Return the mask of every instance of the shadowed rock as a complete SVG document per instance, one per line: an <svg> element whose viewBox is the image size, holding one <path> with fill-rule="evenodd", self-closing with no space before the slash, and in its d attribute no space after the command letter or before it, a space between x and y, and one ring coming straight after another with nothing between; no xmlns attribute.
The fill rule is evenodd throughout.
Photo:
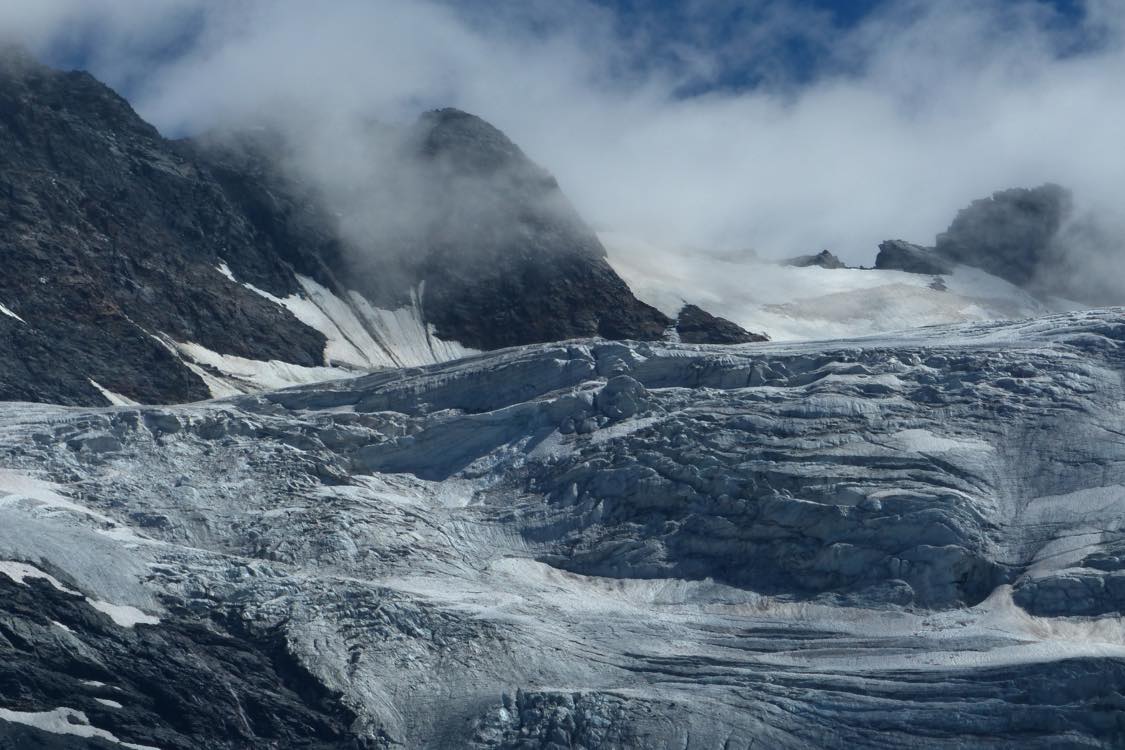
<svg viewBox="0 0 1125 750"><path fill-rule="evenodd" d="M424 335L479 350L589 336L619 339L659 340L673 321L636 297L606 261L605 250L544 169L534 164L502 133L478 118L452 109L429 113L394 139L401 157L417 169L408 208L422 216L404 233L381 223L365 228L370 245L358 246L316 185L308 184L283 168L292 159L285 140L267 130L172 144L136 115L125 100L84 72L55 72L19 52L0 54L0 243L6 250L0 282L0 399L82 404L106 404L102 388L135 401L172 403L210 397L206 366L189 366L172 342L196 344L221 355L309 367L326 365L326 338L352 335L299 318L275 298L291 298L306 309L317 309L299 275L314 280L363 321L364 304L388 310L415 303ZM394 182L355 199L358 212L377 209L379 197L398 188Z"/></svg>
<svg viewBox="0 0 1125 750"><path fill-rule="evenodd" d="M839 269L847 267L839 258L826 249L815 254L803 255L788 260L784 262L785 265L797 267L806 267L815 266L827 269Z"/></svg>
<svg viewBox="0 0 1125 750"><path fill-rule="evenodd" d="M977 200L959 212L947 231L937 236L935 249L938 254L954 262L975 266L1020 286L1029 287L1034 283L1043 267L1055 262L1057 255L1066 249L1055 246L1054 240L1070 212L1072 201L1069 191L1055 184L1047 184L1033 189L1019 188L995 192L990 197Z"/></svg>
<svg viewBox="0 0 1125 750"><path fill-rule="evenodd" d="M697 306L688 304L681 309L675 324L675 329L683 343L714 344L738 344L768 341L769 337L765 334L751 333L729 320L712 315Z"/></svg>
<svg viewBox="0 0 1125 750"><path fill-rule="evenodd" d="M889 240L880 244L879 251L875 264L876 269L885 270L896 270L911 273L930 275L944 275L952 272L952 264L938 256L933 251L902 240Z"/></svg>

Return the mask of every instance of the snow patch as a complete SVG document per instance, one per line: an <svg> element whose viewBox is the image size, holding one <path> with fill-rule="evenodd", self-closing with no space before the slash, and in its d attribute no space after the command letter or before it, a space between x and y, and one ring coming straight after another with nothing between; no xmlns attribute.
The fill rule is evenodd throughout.
<svg viewBox="0 0 1125 750"><path fill-rule="evenodd" d="M61 707L45 712L24 712L0 708L0 720L32 727L52 734L69 735L89 739L100 739L133 750L159 750L159 748L121 741L111 732L91 726L85 713L69 708Z"/></svg>
<svg viewBox="0 0 1125 750"><path fill-rule="evenodd" d="M430 364L461 358L478 352L458 344L439 340L422 320L420 291L412 291L410 304L396 310L375 309L361 294L350 292L344 300L311 278L298 275L297 279L305 294L281 298L248 284L244 284L248 289L286 308L300 321L324 334L327 340L324 354L326 363L372 369Z"/></svg>
<svg viewBox="0 0 1125 750"><path fill-rule="evenodd" d="M458 359L480 353L458 343L437 338L433 325L425 323L422 308L421 288L411 291L411 303L396 310L376 308L359 293L351 291L343 299L311 278L296 275L303 292L283 298L242 281L243 287L286 309L301 322L325 335L324 366L308 367L277 360L264 361L217 353L198 343L177 341L165 334L149 334L175 355L206 384L213 399L351 377L376 369L420 366ZM215 267L216 271L235 283L239 283L224 260Z"/></svg>
<svg viewBox="0 0 1125 750"><path fill-rule="evenodd" d="M216 268L218 272L233 282L238 283L231 270L225 261L221 261Z"/></svg>
<svg viewBox="0 0 1125 750"><path fill-rule="evenodd" d="M350 292L349 297L365 325L382 344L383 349L391 356L391 362L383 366L412 367L459 359L481 353L453 341L446 341L437 337L433 325L423 322L421 297L418 291L412 291L410 305L393 310L374 308L361 294Z"/></svg>
<svg viewBox="0 0 1125 750"><path fill-rule="evenodd" d="M106 602L87 598L87 602L95 609L106 614L120 627L131 628L138 624L156 625L160 623L160 619L145 613L137 608L125 605L116 605Z"/></svg>
<svg viewBox="0 0 1125 750"><path fill-rule="evenodd" d="M264 361L217 353L197 343L171 341L175 349L186 362L196 365L201 371L206 372L205 367L210 367L222 374L220 379L209 373L205 381L215 398L258 391L264 389L278 389L292 386L353 377L360 373L350 370L333 367L308 367L275 360Z"/></svg>
<svg viewBox="0 0 1125 750"><path fill-rule="evenodd" d="M158 335L148 334L180 360L184 365L201 379L208 389L211 398L223 398L231 396L242 395L245 391L235 387L220 377L214 376L197 363L184 358L175 341L163 334Z"/></svg>
<svg viewBox="0 0 1125 750"><path fill-rule="evenodd" d="M113 406L135 406L139 403L119 394L113 392L105 388L92 378L87 379Z"/></svg>
<svg viewBox="0 0 1125 750"><path fill-rule="evenodd" d="M26 321L10 309L4 305L0 303L0 313L4 314L21 322L22 323L26 324Z"/></svg>
<svg viewBox="0 0 1125 750"><path fill-rule="evenodd" d="M0 574L4 574L19 585L26 585L27 579L38 579L45 580L52 586L62 592L74 595L82 595L66 586L50 575L29 564L15 561L0 561Z"/></svg>
<svg viewBox="0 0 1125 750"><path fill-rule="evenodd" d="M131 628L138 624L156 625L160 622L159 618L147 614L137 608L125 605L116 605L84 596L86 602L92 607L108 615L120 627ZM29 564L13 561L0 561L0 574L6 575L19 585L26 585L26 579L40 579L45 580L56 589L65 593L82 597L81 593L66 586L50 575ZM69 628L57 622L56 624L69 632Z"/></svg>

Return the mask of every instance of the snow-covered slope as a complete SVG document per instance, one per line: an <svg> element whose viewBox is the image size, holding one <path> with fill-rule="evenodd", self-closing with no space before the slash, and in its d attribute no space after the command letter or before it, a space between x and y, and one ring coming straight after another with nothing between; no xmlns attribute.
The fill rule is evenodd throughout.
<svg viewBox="0 0 1125 750"><path fill-rule="evenodd" d="M0 404L0 684L20 687L0 692L0 744L49 747L684 748L808 747L1027 748L1122 747L1121 703L1125 688L1125 309L1048 316L1015 324L975 323L853 340L725 347L585 341L531 346L263 394L177 407L66 408L16 403Z"/></svg>
<svg viewBox="0 0 1125 750"><path fill-rule="evenodd" d="M865 269L832 269L788 266L749 258L737 260L662 248L619 234L601 234L612 264L640 298L671 315L687 302L699 305L750 330L762 330L778 341L839 338L949 323L1026 318L1077 307L1064 301L1043 302L1007 281L968 266L958 266L951 275L940 278L897 271Z"/></svg>
<svg viewBox="0 0 1125 750"><path fill-rule="evenodd" d="M214 398L350 377L373 370L434 364L478 353L455 342L443 341L435 335L432 326L423 322L422 303L423 286L412 292L410 305L393 310L376 308L358 292L350 291L344 300L310 278L297 275L302 292L280 298L245 282L241 285L291 312L301 322L325 335L324 365L316 367L303 366L277 360L262 361L215 352L197 343L176 341L164 334L157 337L206 383ZM239 281L223 262L215 269L232 281Z"/></svg>

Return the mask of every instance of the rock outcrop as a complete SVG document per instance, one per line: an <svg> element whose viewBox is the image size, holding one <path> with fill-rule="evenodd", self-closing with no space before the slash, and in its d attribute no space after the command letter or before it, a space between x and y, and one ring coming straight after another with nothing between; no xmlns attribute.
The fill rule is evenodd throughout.
<svg viewBox="0 0 1125 750"><path fill-rule="evenodd" d="M256 359L281 359L299 365L323 364L324 335L300 323L289 311L229 280L216 270L221 256L253 258L259 266L270 266L248 225L215 182L193 163L181 157L119 97L85 73L59 73L11 52L0 59L0 242L6 262L0 277L0 302L10 314L0 315L0 398L61 403L106 403L91 381L134 400L158 402L194 401L211 395L203 380L183 364L159 337L196 342L221 353ZM295 284L290 273L277 269L275 288Z"/></svg>
<svg viewBox="0 0 1125 750"><path fill-rule="evenodd" d="M1037 283L1040 271L1058 260L1057 254L1066 250L1055 245L1056 236L1070 212L1072 200L1069 192L1058 185L1047 184L1033 189L1019 188L995 192L990 197L977 200L960 211L946 232L938 235L935 247L938 254L952 261L977 267L1019 286L1029 287Z"/></svg>
<svg viewBox="0 0 1125 750"><path fill-rule="evenodd" d="M881 270L896 270L911 273L930 275L944 275L952 272L953 264L931 250L902 240L888 240L880 244L874 268Z"/></svg>
<svg viewBox="0 0 1125 750"><path fill-rule="evenodd" d="M675 329L680 341L684 343L713 344L738 344L769 341L769 337L765 334L749 332L731 321L712 315L696 305L686 304L680 311L675 322Z"/></svg>
<svg viewBox="0 0 1125 750"><path fill-rule="evenodd" d="M815 254L803 255L785 261L785 265L797 267L809 267L814 266L829 269L839 269L848 267L839 258L826 249Z"/></svg>
<svg viewBox="0 0 1125 750"><path fill-rule="evenodd" d="M671 321L656 309L638 301L607 263L604 248L564 197L552 175L528 159L503 133L476 116L452 109L427 112L409 131L373 129L369 137L393 155L372 167L357 194L350 196L343 216L333 216L316 202L316 193L296 175L277 166L285 161L286 139L272 130L214 135L184 145L216 174L246 214L256 217L261 234L272 239L284 258L324 283L356 291L377 306L391 309L409 303L413 291L423 290L424 315L438 337L481 350L595 335L616 339L658 340ZM312 258L304 249L321 248Z"/></svg>
<svg viewBox="0 0 1125 750"><path fill-rule="evenodd" d="M7 259L0 280L0 399L103 405L107 399L172 404L262 386L262 370L282 384L328 377L327 366L357 370L440 361L468 351L594 335L612 339L658 340L674 321L638 300L608 264L601 244L565 199L554 180L499 131L476 117L453 110L434 111L394 138L397 159L415 169L411 200L435 209L403 230L389 221L350 232L358 215L374 208L389 186L356 193L351 216L332 211L320 186L287 169L287 140L267 130L170 143L135 114L126 101L84 72L60 73L10 49L0 56L0 243Z"/></svg>

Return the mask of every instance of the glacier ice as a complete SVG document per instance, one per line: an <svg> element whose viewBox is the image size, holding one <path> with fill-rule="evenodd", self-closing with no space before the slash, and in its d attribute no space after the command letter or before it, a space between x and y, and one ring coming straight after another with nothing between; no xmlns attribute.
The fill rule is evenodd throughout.
<svg viewBox="0 0 1125 750"><path fill-rule="evenodd" d="M1009 323L970 323L850 340L727 347L591 340L527 346L432 364L182 406L118 406L100 409L0 403L0 663L0 682L34 673L19 696L2 693L0 718L73 712L117 742L163 747L309 746L484 748L1120 747L1125 740L1125 533L1125 310L1107 308ZM107 602L145 616L124 629L89 602Z"/></svg>

